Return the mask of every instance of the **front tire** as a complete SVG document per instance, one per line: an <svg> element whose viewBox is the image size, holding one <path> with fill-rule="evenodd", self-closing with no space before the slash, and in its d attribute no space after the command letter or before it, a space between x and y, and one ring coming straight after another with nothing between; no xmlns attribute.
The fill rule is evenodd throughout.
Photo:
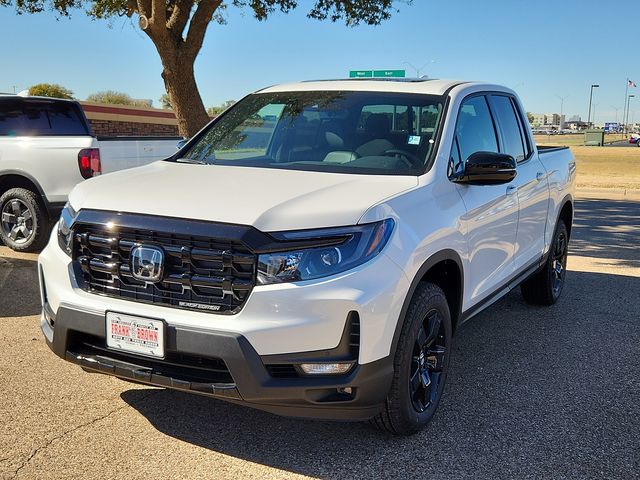
<svg viewBox="0 0 640 480"><path fill-rule="evenodd" d="M533 276L521 284L521 292L526 302L531 304L549 306L554 304L559 299L565 284L569 237L567 228L563 220L559 220L554 234L554 238L546 262L541 270Z"/></svg>
<svg viewBox="0 0 640 480"><path fill-rule="evenodd" d="M420 283L416 289L405 317L394 359L394 375L391 387L382 412L372 420L380 428L395 435L408 435L416 433L426 426L433 416L439 404L444 388L449 362L452 335L451 318L447 300L441 288L431 283Z"/></svg>
<svg viewBox="0 0 640 480"><path fill-rule="evenodd" d="M47 237L48 217L43 206L34 192L23 188L14 188L5 192L0 198L0 237L6 246L16 251L25 252L38 251L44 247Z"/></svg>

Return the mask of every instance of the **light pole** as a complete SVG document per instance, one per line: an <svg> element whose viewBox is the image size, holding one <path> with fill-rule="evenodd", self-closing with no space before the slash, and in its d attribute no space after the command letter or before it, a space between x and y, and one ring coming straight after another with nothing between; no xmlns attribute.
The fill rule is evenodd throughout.
<svg viewBox="0 0 640 480"><path fill-rule="evenodd" d="M630 99L636 96L633 94L631 94L627 96L626 109L626 114L624 122L625 124L624 129L625 133L627 132L627 128L629 113Z"/></svg>
<svg viewBox="0 0 640 480"><path fill-rule="evenodd" d="M559 129L562 130L564 129L563 110L563 106L564 100L568 98L569 96L570 95L564 96L556 95L557 98L561 100L560 118Z"/></svg>
<svg viewBox="0 0 640 480"><path fill-rule="evenodd" d="M588 115L588 122L589 129L591 126L591 111L592 105L593 89L595 88L599 88L599 85L597 84L592 84L591 86L590 93L590 97Z"/></svg>
<svg viewBox="0 0 640 480"><path fill-rule="evenodd" d="M430 60L420 67L416 67L411 63L407 61L404 61L403 64L405 64L412 68L416 71L416 78L421 78L420 76L420 72L427 66L436 62L435 60Z"/></svg>

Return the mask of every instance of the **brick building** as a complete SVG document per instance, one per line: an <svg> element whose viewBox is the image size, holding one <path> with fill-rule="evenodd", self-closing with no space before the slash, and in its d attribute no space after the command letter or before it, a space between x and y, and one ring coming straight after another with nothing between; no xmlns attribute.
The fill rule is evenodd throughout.
<svg viewBox="0 0 640 480"><path fill-rule="evenodd" d="M103 104L81 101L80 103L95 135L99 137L132 136L178 137L177 121L173 111L160 109L119 105Z"/></svg>

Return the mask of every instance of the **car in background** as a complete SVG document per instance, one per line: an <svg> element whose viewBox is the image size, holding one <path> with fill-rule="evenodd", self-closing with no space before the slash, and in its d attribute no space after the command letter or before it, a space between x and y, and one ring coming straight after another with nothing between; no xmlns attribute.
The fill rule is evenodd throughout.
<svg viewBox="0 0 640 480"><path fill-rule="evenodd" d="M45 245L52 224L56 221L73 187L83 180L101 174L100 153L97 140L92 134L89 124L79 103L75 101L40 97L24 97L17 95L0 95L0 238L4 244L16 251L37 251Z"/></svg>
<svg viewBox="0 0 640 480"><path fill-rule="evenodd" d="M640 141L639 143L640 138L640 134L636 133L630 135L629 142L630 144L634 144L638 146L640 146Z"/></svg>

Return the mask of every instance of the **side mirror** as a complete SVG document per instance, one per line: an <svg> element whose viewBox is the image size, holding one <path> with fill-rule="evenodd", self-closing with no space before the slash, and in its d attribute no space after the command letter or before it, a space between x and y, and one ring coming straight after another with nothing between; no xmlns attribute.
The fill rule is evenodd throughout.
<svg viewBox="0 0 640 480"><path fill-rule="evenodd" d="M516 160L511 156L503 153L487 152L481 151L473 154L468 157L463 174L459 177L452 180L457 183L479 185L492 185L508 183L516 177Z"/></svg>
<svg viewBox="0 0 640 480"><path fill-rule="evenodd" d="M187 138L183 138L183 139L177 142L176 146L177 150L179 150L190 140Z"/></svg>

